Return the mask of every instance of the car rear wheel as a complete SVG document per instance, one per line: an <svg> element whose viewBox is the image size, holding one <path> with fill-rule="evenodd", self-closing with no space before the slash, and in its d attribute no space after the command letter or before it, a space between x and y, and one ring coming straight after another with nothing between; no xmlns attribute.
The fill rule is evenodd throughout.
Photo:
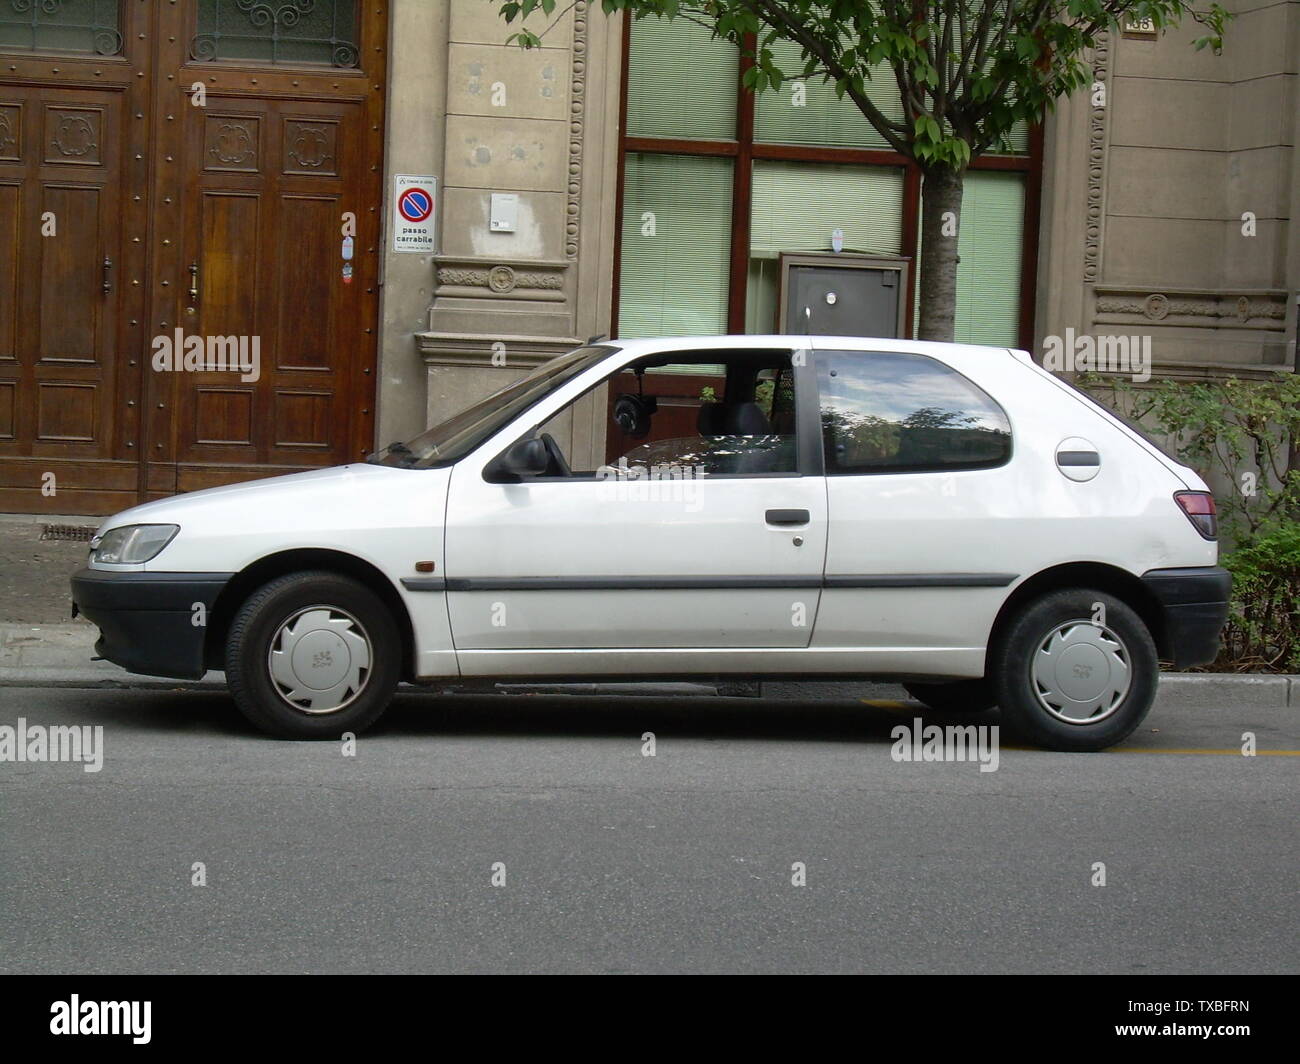
<svg viewBox="0 0 1300 1064"><path fill-rule="evenodd" d="M1023 739L1050 749L1069 751L1098 751L1122 741L1143 721L1155 697L1159 672L1157 652L1151 634L1138 614L1116 597L1093 589L1055 591L1029 603L1004 631L995 649L993 665L994 687L1005 725Z"/></svg>
<svg viewBox="0 0 1300 1064"><path fill-rule="evenodd" d="M985 678L940 683L907 683L903 685L910 696L930 708L940 712L970 713L984 712L996 705L996 697L991 683Z"/></svg>
<svg viewBox="0 0 1300 1064"><path fill-rule="evenodd" d="M239 709L259 728L278 737L302 739L336 739L344 732L358 733L379 718L390 701L399 677L400 636L392 614L376 594L354 579L326 571L310 571L286 575L270 582L248 597L233 619L226 642L226 679Z"/></svg>

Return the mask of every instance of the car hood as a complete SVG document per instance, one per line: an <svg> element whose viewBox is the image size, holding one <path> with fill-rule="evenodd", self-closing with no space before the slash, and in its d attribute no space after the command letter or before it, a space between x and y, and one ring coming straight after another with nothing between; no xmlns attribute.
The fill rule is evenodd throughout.
<svg viewBox="0 0 1300 1064"><path fill-rule="evenodd" d="M412 469L366 464L352 464L202 490L136 506L112 516L101 525L100 532L124 525L143 523L177 524L181 533L145 568L172 571L237 571L252 560L274 551L298 548L338 549L363 556L403 542L428 544L430 529L441 529L444 519L449 469Z"/></svg>

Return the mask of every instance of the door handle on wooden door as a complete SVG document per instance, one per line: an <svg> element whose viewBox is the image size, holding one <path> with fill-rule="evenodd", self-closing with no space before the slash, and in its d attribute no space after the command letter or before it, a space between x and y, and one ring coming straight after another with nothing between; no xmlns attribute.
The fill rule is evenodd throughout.
<svg viewBox="0 0 1300 1064"><path fill-rule="evenodd" d="M199 300L198 277L199 266L196 260L189 265L188 269L191 276L190 285L188 296L192 307L196 306Z"/></svg>

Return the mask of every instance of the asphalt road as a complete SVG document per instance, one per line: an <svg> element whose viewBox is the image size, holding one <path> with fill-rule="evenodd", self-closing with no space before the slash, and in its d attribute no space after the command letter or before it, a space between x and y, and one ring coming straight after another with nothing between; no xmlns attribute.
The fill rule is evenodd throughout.
<svg viewBox="0 0 1300 1064"><path fill-rule="evenodd" d="M1254 730L1261 751L1300 751L1300 714L1295 709L1157 708L1133 740L1116 753L1065 755L1002 747L998 771L981 773L975 763L900 763L891 759L890 729L920 709L797 700L405 695L349 758L337 744L279 743L253 734L223 693L0 688L0 723L104 725L103 771L87 774L78 764L0 763L0 972L844 971L923 972L1297 972L1298 758L1237 754L1242 731ZM642 733L656 733L656 757L642 757ZM1091 886L1094 862L1105 862L1107 886ZM794 861L806 865L807 886L791 885ZM205 864L207 886L191 885L193 862ZM492 886L493 863L505 863L505 886Z"/></svg>

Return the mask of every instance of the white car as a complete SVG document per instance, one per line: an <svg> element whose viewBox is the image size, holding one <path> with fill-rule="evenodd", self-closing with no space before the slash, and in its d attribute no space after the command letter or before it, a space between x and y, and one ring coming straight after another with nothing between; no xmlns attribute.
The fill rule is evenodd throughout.
<svg viewBox="0 0 1300 1064"><path fill-rule="evenodd" d="M1214 659L1231 583L1217 559L1214 501L1200 477L1020 351L911 341L801 336L734 336L592 343L556 359L405 444L394 444L361 463L207 490L138 506L106 520L92 543L88 566L72 578L75 607L102 629L97 652L132 672L188 678L223 669L237 705L257 726L280 737L329 738L373 724L402 680L441 685L540 680L843 677L901 680L922 703L945 712L1000 708L1003 723L1028 740L1058 750L1097 750L1123 740L1149 711L1163 658L1180 668Z"/></svg>

